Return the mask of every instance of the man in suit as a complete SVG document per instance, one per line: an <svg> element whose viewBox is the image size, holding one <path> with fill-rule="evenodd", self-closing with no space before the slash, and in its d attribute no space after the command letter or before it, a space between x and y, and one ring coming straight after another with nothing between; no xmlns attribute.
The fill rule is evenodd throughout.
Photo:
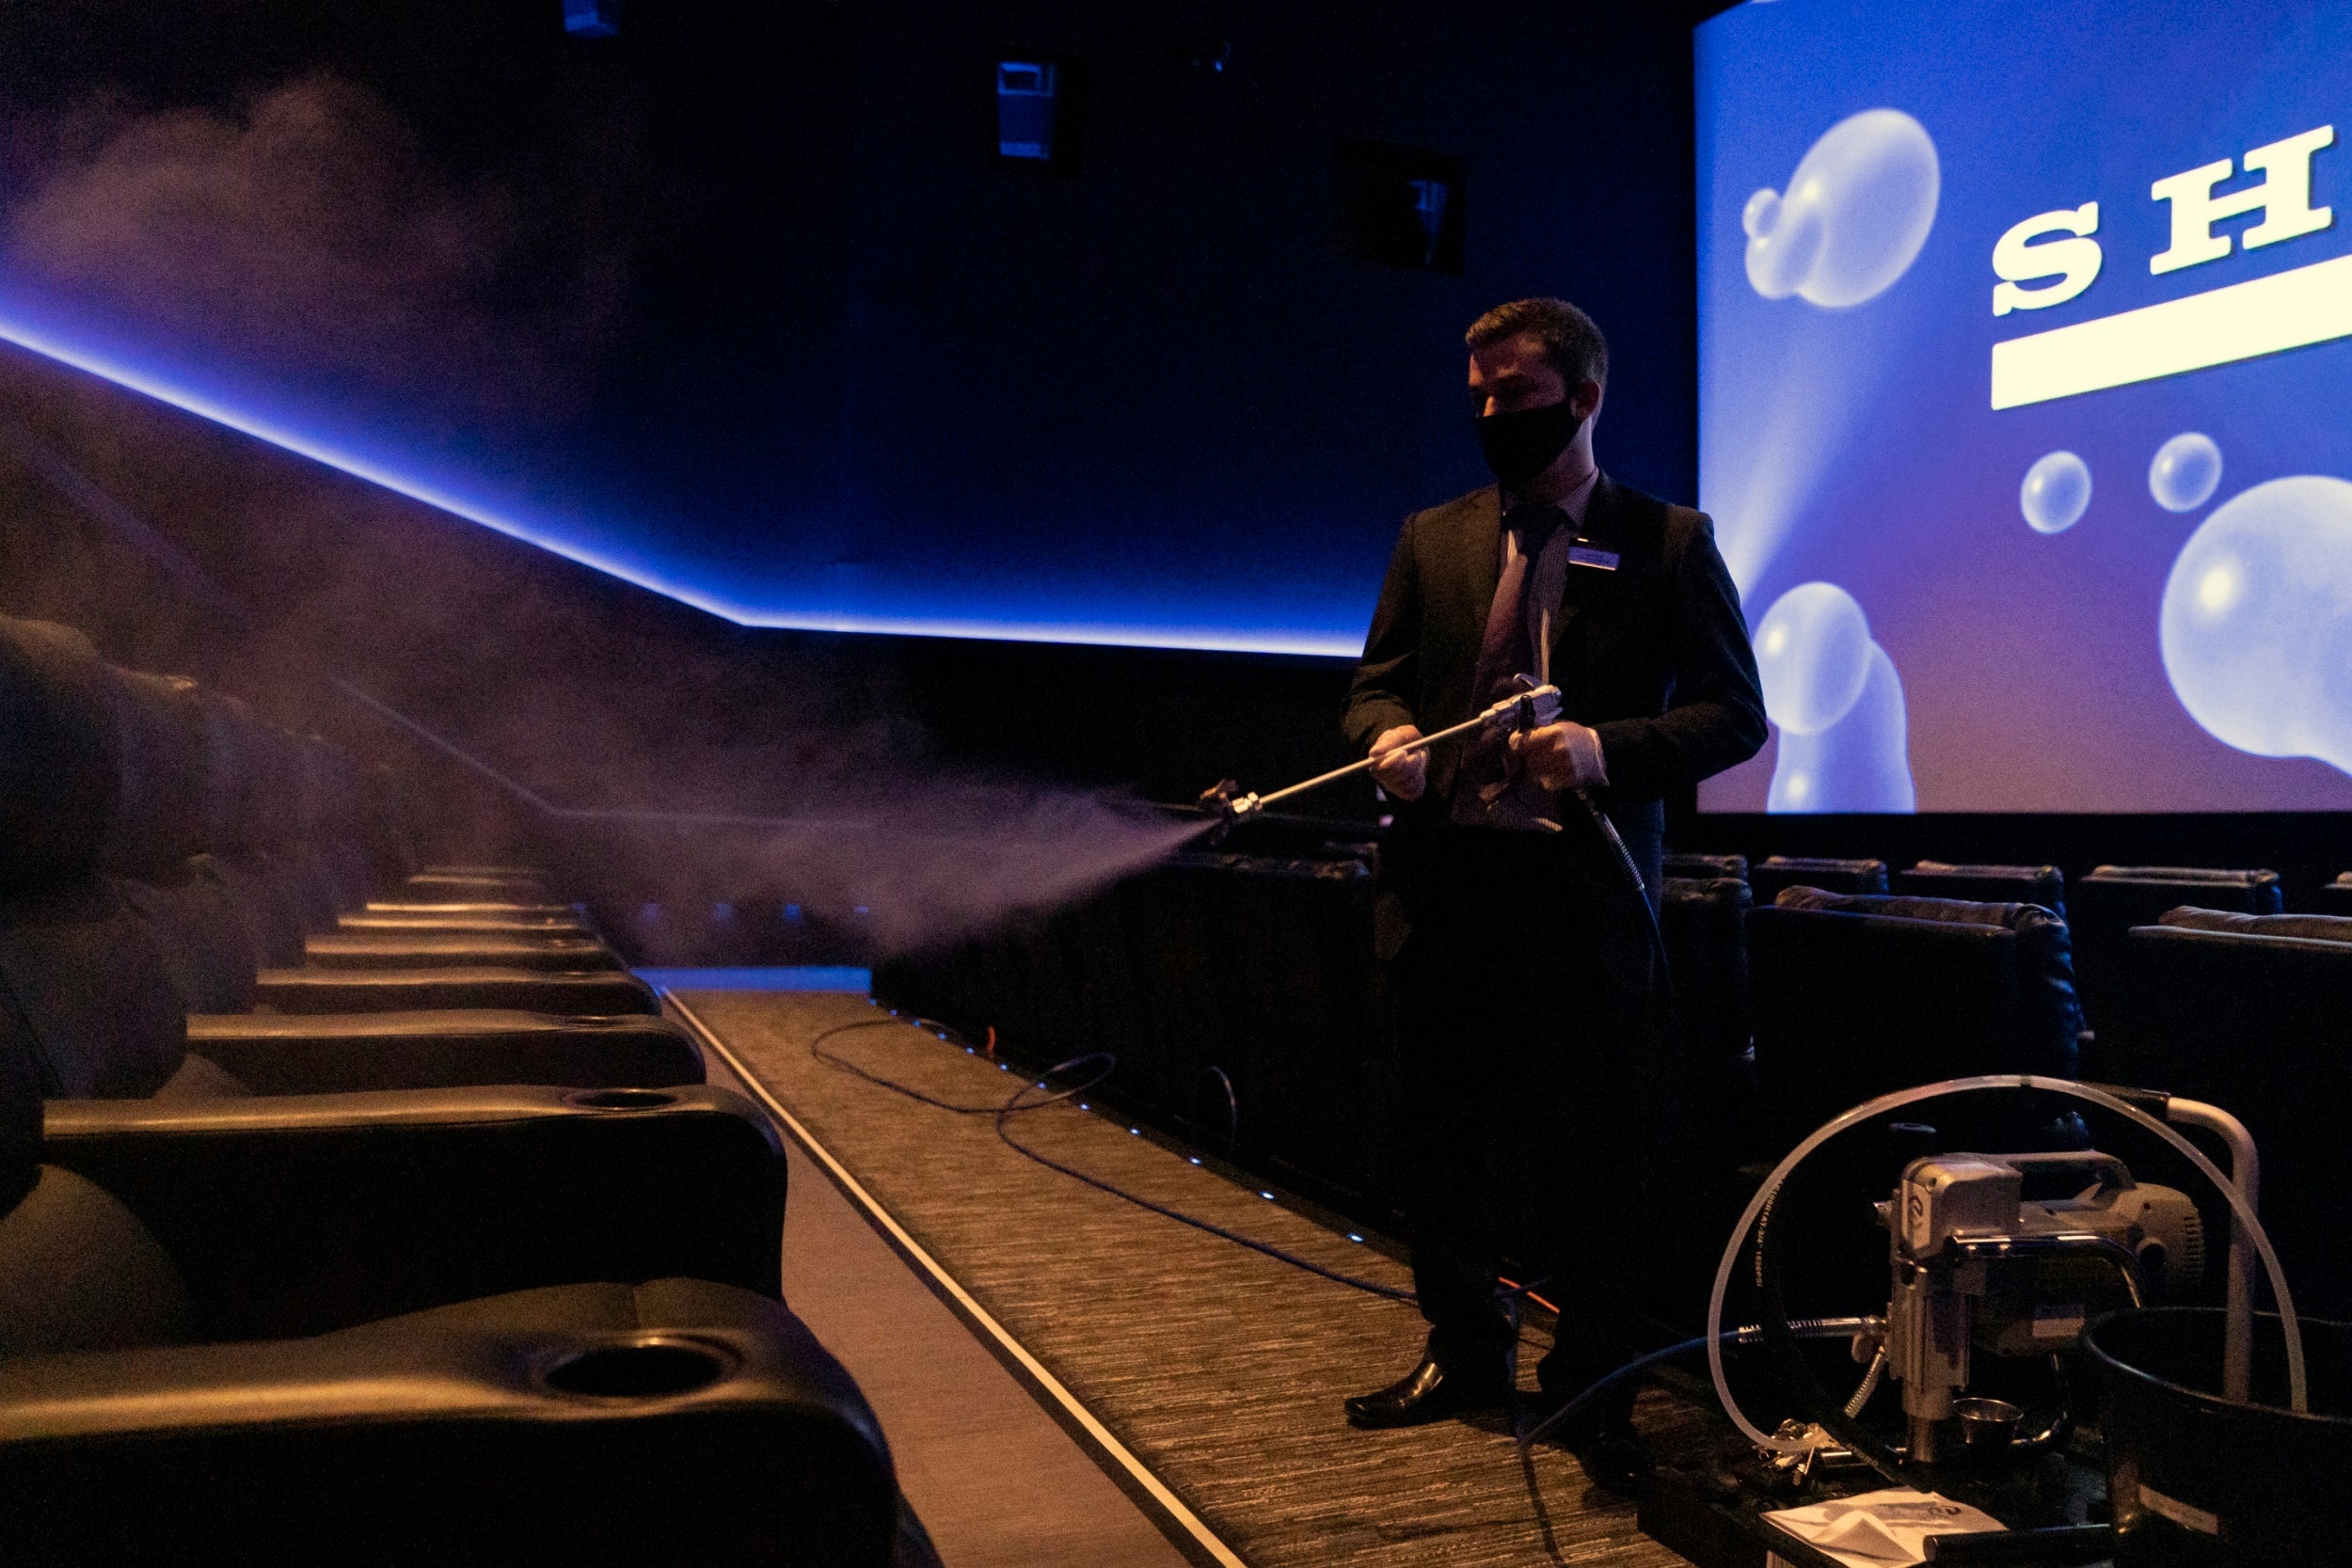
<svg viewBox="0 0 2352 1568"><path fill-rule="evenodd" d="M1499 306L1467 333L1475 427L1497 483L1406 519L1344 707L1343 727L1397 806L1384 854L1381 930L1399 1011L1407 1216L1419 1305L1431 1325L1423 1360L1399 1383L1345 1402L1348 1419L1365 1428L1411 1425L1507 1403L1515 1382L1517 1311L1496 1278L1506 1249L1549 1281L1541 1292L1562 1307L1557 1341L1536 1370L1549 1401L1568 1399L1644 1348L1635 1331L1647 1099L1663 1047L1650 926L1662 858L1663 796L1754 755L1768 735L1747 626L1706 516L1613 483L1596 467L1592 436L1609 378L1606 341L1585 313L1563 300L1537 298ZM1402 748L1505 698L1519 674L1561 689L1561 721L1523 734L1490 732L1409 755ZM1571 1439L1629 1439L1630 1386ZM1613 822L1642 881L1640 894L1586 803Z"/></svg>

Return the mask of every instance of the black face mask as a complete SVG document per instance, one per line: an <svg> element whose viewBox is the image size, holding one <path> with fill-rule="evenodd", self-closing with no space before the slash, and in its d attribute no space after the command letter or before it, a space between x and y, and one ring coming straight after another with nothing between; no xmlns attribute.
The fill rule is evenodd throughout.
<svg viewBox="0 0 2352 1568"><path fill-rule="evenodd" d="M1574 413L1571 401L1565 398L1559 402L1528 409L1495 413L1475 418L1473 421L1485 458L1500 483L1506 489L1519 488L1548 468L1573 440L1583 420Z"/></svg>

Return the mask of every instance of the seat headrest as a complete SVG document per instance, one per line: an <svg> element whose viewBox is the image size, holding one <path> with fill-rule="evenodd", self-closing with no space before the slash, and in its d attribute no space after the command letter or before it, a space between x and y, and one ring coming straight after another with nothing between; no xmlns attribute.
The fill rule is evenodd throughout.
<svg viewBox="0 0 2352 1568"><path fill-rule="evenodd" d="M118 788L105 668L87 640L71 627L0 617L0 888L34 885L76 875L95 864Z"/></svg>
<svg viewBox="0 0 2352 1568"><path fill-rule="evenodd" d="M1728 879L1746 880L1749 873L1748 862L1743 855L1733 854L1722 855L1672 852L1663 857L1664 871L1668 877L1692 879Z"/></svg>
<svg viewBox="0 0 2352 1568"><path fill-rule="evenodd" d="M2161 866L2130 866L2105 864L2095 867L2085 880L2096 882L2172 883L2240 887L2265 886L2279 882L2278 873L2265 869L2229 869Z"/></svg>
<svg viewBox="0 0 2352 1568"><path fill-rule="evenodd" d="M2031 903L2063 913L2065 879L2058 867L2047 865L1963 864L1923 860L1911 868L1894 873L1894 890L1908 895L1950 898L1970 901Z"/></svg>
<svg viewBox="0 0 2352 1568"><path fill-rule="evenodd" d="M1750 880L1768 892L1794 885L1824 885L1857 894L1884 894L1888 885L1888 869L1884 861L1873 858L1851 859L1772 855L1755 866Z"/></svg>
<svg viewBox="0 0 2352 1568"><path fill-rule="evenodd" d="M2062 930L2065 923L2044 908L2030 903L1977 901L1911 895L1842 894L1803 885L1783 889L1774 899L1776 907L1820 910L1951 924L1998 926L2023 935L2055 926Z"/></svg>
<svg viewBox="0 0 2352 1568"><path fill-rule="evenodd" d="M2159 926L2254 936L2283 937L2352 944L2352 917L2298 913L2257 915L2182 905L2160 915Z"/></svg>
<svg viewBox="0 0 2352 1568"><path fill-rule="evenodd" d="M207 754L205 717L192 681L184 677L149 674L107 667L105 676L113 709L118 790L102 851L102 863L110 871L135 876L173 867L207 848L206 779Z"/></svg>
<svg viewBox="0 0 2352 1568"><path fill-rule="evenodd" d="M1730 877L1689 878L1670 875L1661 879L1661 899L1664 904L1679 907L1716 907L1743 910L1751 905L1753 896L1750 885L1743 879Z"/></svg>
<svg viewBox="0 0 2352 1568"><path fill-rule="evenodd" d="M2008 932L2018 957L2013 977L2017 1007L2019 1057L1995 1070L2025 1069L2072 1077L2075 1069L2075 1040L2082 1027L2082 1014L2074 985L2071 936L2065 922L2046 909L2030 903L1996 903L1905 895L1844 895L1801 886L1782 890L1771 911L1758 910L1752 919L1768 924L1788 911L1846 917L1874 924L1898 944L1892 949L1906 962L1923 959L1922 942L1963 954L1970 945ZM1935 927L1947 927L1947 936L1931 936ZM2000 1005L2004 998L1983 997L1987 1005Z"/></svg>
<svg viewBox="0 0 2352 1568"><path fill-rule="evenodd" d="M1931 860L1920 860L1911 869L1917 872L1940 876L1974 878L1994 880L2038 881L2063 878L2059 868L2049 864L2037 865L1945 863Z"/></svg>

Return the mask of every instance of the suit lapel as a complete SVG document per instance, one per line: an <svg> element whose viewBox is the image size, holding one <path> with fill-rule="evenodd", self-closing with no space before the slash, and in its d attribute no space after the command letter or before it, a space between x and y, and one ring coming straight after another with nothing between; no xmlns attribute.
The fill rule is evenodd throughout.
<svg viewBox="0 0 2352 1568"><path fill-rule="evenodd" d="M1471 498L1464 518L1460 559L1468 563L1469 602L1472 618L1469 629L1469 645L1474 657L1483 640L1486 624L1500 581L1502 544L1500 491L1491 485Z"/></svg>
<svg viewBox="0 0 2352 1568"><path fill-rule="evenodd" d="M1557 684L1570 632L1584 610L1612 586L1616 574L1571 564L1566 571L1561 606L1552 626L1549 664ZM1614 487L1604 472L1597 476L1578 534L1606 547L1623 550L1616 523Z"/></svg>

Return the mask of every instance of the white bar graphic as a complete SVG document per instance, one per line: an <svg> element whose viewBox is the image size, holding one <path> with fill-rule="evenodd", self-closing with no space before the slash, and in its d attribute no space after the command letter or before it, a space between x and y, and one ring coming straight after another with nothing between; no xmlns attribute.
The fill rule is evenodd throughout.
<svg viewBox="0 0 2352 1568"><path fill-rule="evenodd" d="M1996 410L2137 383L2352 336L2352 254L2272 276L1994 344L1992 351L1991 404Z"/></svg>

